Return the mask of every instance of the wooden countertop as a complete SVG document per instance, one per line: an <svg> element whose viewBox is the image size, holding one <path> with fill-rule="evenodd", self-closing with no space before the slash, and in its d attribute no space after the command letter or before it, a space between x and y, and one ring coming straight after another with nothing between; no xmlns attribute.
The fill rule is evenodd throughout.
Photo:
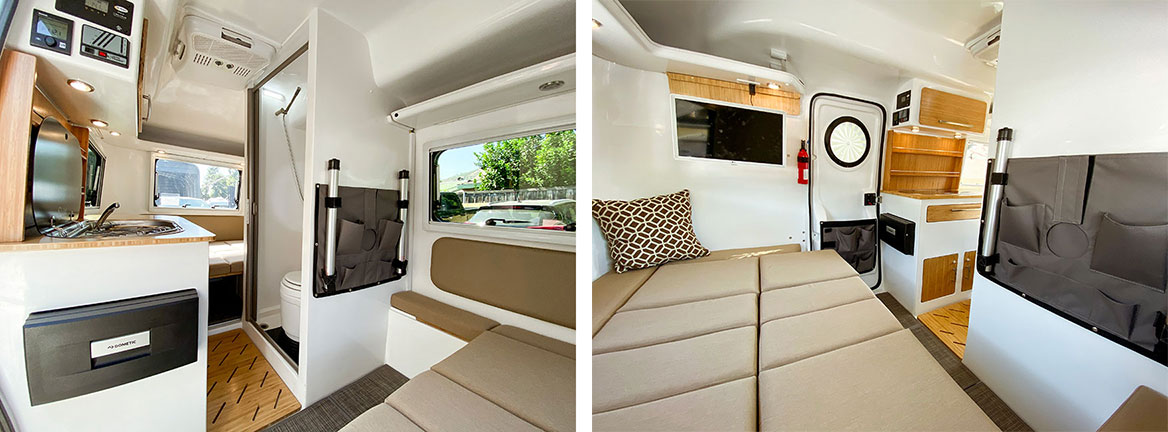
<svg viewBox="0 0 1168 432"><path fill-rule="evenodd" d="M0 252L13 251L57 250L68 249L133 246L185 243L206 242L213 241L215 234L181 217L162 215L142 215L144 216L128 219L156 219L169 220L178 224L183 230L182 232L156 236L146 236L93 239L57 238L42 236L31 237L20 243L0 243Z"/></svg>
<svg viewBox="0 0 1168 432"><path fill-rule="evenodd" d="M885 190L880 193L902 196L909 198L922 200L941 199L955 199L978 198L983 198L980 192L963 191L955 192L928 191L922 190L911 190L891 191Z"/></svg>

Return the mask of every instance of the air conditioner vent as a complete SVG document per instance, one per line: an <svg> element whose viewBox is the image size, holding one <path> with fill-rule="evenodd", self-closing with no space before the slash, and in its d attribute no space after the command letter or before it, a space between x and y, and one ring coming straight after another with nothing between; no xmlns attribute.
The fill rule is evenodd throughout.
<svg viewBox="0 0 1168 432"><path fill-rule="evenodd" d="M176 74L184 78L234 89L244 89L249 80L253 78L269 65L275 54L275 48L268 44L199 16L189 15L185 17L177 38L195 55L187 56L189 60L176 56L172 58Z"/></svg>

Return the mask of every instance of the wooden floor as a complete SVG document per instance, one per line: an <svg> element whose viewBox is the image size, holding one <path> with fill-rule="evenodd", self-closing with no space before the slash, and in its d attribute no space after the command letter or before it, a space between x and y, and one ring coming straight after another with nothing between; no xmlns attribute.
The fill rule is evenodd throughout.
<svg viewBox="0 0 1168 432"><path fill-rule="evenodd" d="M963 358L968 331L970 304L970 299L965 301L949 305L920 315L918 319L950 349L960 358Z"/></svg>
<svg viewBox="0 0 1168 432"><path fill-rule="evenodd" d="M242 329L209 336L207 408L207 430L224 432L257 431L299 410L299 403Z"/></svg>

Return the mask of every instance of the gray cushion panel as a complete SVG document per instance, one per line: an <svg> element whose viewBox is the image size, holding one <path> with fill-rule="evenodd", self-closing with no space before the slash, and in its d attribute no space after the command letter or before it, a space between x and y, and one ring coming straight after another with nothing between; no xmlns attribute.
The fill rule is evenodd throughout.
<svg viewBox="0 0 1168 432"><path fill-rule="evenodd" d="M760 298L760 316L761 322L798 315L874 298L871 289L857 276L843 279L837 279L794 287L777 289L764 292Z"/></svg>
<svg viewBox="0 0 1168 432"><path fill-rule="evenodd" d="M593 353L598 354L674 341L739 327L752 326L757 323L757 294L750 293L665 307L625 311L615 314L593 339Z"/></svg>
<svg viewBox="0 0 1168 432"><path fill-rule="evenodd" d="M619 311L624 311L675 305L690 302L750 293L757 293L759 284L759 260L752 257L744 259L713 261L680 264L660 267L629 299Z"/></svg>
<svg viewBox="0 0 1168 432"><path fill-rule="evenodd" d="M757 415L757 377L752 376L647 403L593 415L592 421L593 431L751 431L756 429Z"/></svg>
<svg viewBox="0 0 1168 432"><path fill-rule="evenodd" d="M773 289L804 285L811 283L843 278L859 275L835 250L822 250L802 253L766 255L760 258L760 287L763 292Z"/></svg>
<svg viewBox="0 0 1168 432"><path fill-rule="evenodd" d="M487 431L539 431L540 429L478 395L433 371L427 371L416 376L388 397L386 402L423 429L434 431L460 431L464 430Z"/></svg>
<svg viewBox="0 0 1168 432"><path fill-rule="evenodd" d="M760 327L760 371L798 361L904 329L899 322L887 309L880 300L874 298L814 312L767 322Z"/></svg>

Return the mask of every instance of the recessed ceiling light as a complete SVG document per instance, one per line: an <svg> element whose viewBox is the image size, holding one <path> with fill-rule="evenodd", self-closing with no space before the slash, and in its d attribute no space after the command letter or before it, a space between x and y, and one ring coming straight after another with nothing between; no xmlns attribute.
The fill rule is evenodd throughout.
<svg viewBox="0 0 1168 432"><path fill-rule="evenodd" d="M767 84L767 87L771 89L777 90L781 87L780 86L772 82L771 82Z"/></svg>
<svg viewBox="0 0 1168 432"><path fill-rule="evenodd" d="M540 91L549 91L557 89L563 86L565 82L561 80L552 81L546 82L540 85L539 88Z"/></svg>
<svg viewBox="0 0 1168 432"><path fill-rule="evenodd" d="M113 136L120 136L121 134L119 132L115 131L110 131L110 135Z"/></svg>
<svg viewBox="0 0 1168 432"><path fill-rule="evenodd" d="M104 128L108 126L108 122L102 120L96 119L91 119L91 124L97 127Z"/></svg>
<svg viewBox="0 0 1168 432"><path fill-rule="evenodd" d="M954 138L958 139L962 138L963 135L960 133L956 133L955 135L954 133Z"/></svg>
<svg viewBox="0 0 1168 432"><path fill-rule="evenodd" d="M74 79L68 79L67 84L71 87L79 91L86 92L92 92L96 89L92 85L86 82L80 80Z"/></svg>
<svg viewBox="0 0 1168 432"><path fill-rule="evenodd" d="M161 155L167 154L166 153L166 152L162 150L158 150L157 153Z"/></svg>
<svg viewBox="0 0 1168 432"><path fill-rule="evenodd" d="M592 19L592 28L595 29L602 27L602 24L597 20L596 19Z"/></svg>
<svg viewBox="0 0 1168 432"><path fill-rule="evenodd" d="M919 132L920 130L920 128L918 126L914 126L911 128L912 132Z"/></svg>

